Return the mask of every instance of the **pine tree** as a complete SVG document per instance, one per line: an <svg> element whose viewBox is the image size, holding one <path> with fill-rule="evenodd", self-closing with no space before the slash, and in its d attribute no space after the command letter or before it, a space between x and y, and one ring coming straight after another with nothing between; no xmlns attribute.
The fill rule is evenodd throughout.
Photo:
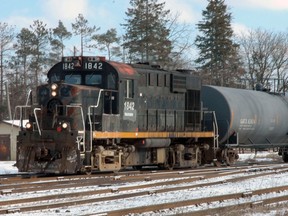
<svg viewBox="0 0 288 216"><path fill-rule="evenodd" d="M60 60L61 57L64 56L64 50L65 46L64 44L64 40L69 39L72 37L72 33L68 31L66 27L64 26L63 22L59 20L58 25L57 27L52 29L52 35L50 39L50 42L52 47L52 51L50 54L51 59L54 60L54 64L55 63Z"/></svg>
<svg viewBox="0 0 288 216"><path fill-rule="evenodd" d="M105 50L107 51L108 59L111 60L112 55L119 56L121 55L120 48L120 47L116 45L119 44L120 40L120 37L117 36L117 30L114 28L110 28L112 29L108 29L106 33L95 35L92 36L92 40L95 40L100 51L104 51Z"/></svg>
<svg viewBox="0 0 288 216"><path fill-rule="evenodd" d="M171 52L172 47L171 42L168 38L169 36L169 30L166 26L168 21L166 16L171 12L168 10L164 10L165 3L157 3L158 0L130 0L130 5L133 7L128 9L126 13L128 19L126 19L127 23L122 25L126 28L126 33L124 36L124 48L128 50L130 57L131 61L151 62L164 65L168 58L169 60L169 55Z"/></svg>
<svg viewBox="0 0 288 216"><path fill-rule="evenodd" d="M48 26L42 22L43 21L37 20L33 22L33 25L30 25L31 32L33 33L33 37L31 38L32 46L32 61L30 65L30 69L35 72L34 73L33 80L36 87L40 82L39 83L43 70L43 68L47 62L47 48L49 44L49 31L46 26Z"/></svg>
<svg viewBox="0 0 288 216"><path fill-rule="evenodd" d="M200 52L198 57L195 62L200 65L200 69L202 70L202 74L210 84L221 85L231 85L231 83L235 82L235 77L236 79L238 73L239 59L237 55L238 44L232 42L233 31L231 26L231 22L232 16L227 10L227 5L225 4L225 0L208 0L208 5L205 10L202 11L203 20L198 23L197 26L199 30L202 34L196 37L195 43Z"/></svg>
<svg viewBox="0 0 288 216"><path fill-rule="evenodd" d="M15 60L12 64L14 69L20 73L21 82L23 85L25 90L30 84L32 83L28 83L28 79L29 73L28 75L29 67L30 63L31 65L31 57L33 53L33 41L37 39L33 38L36 36L27 28L22 28L19 34L18 33L16 37L17 39L16 43L14 46L16 50L16 55L14 60Z"/></svg>
<svg viewBox="0 0 288 216"><path fill-rule="evenodd" d="M84 51L84 47L89 47L88 43L91 41L92 34L100 29L101 28L96 28L96 26L89 27L89 25L88 20L84 18L83 14L79 14L77 18L76 19L75 23L72 23L72 28L75 35L80 35L81 49L81 55L83 55Z"/></svg>

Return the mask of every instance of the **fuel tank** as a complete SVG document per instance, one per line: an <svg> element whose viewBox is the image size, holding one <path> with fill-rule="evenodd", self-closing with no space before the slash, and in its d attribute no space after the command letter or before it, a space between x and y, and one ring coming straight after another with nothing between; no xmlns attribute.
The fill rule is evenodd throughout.
<svg viewBox="0 0 288 216"><path fill-rule="evenodd" d="M230 143L237 134L239 144L249 145L250 144L267 144L271 143L276 144L288 142L288 97L278 94L271 94L266 92L231 88L215 86L202 86L202 95L203 107L209 109L207 110L215 111L218 124L219 138L220 143Z"/></svg>

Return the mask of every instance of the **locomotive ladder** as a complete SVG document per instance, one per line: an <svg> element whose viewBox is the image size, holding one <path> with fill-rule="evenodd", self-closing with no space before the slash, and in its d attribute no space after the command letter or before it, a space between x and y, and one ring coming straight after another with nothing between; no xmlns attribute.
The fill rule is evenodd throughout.
<svg viewBox="0 0 288 216"><path fill-rule="evenodd" d="M69 105L65 105L67 106L66 113L66 114L68 113L68 109L71 108L76 108L80 109L81 116L82 122L82 130L79 130L79 127L78 130L78 135L76 139L76 141L78 145L78 150L80 150L80 153L84 153L86 148L85 143L86 138L85 133L85 120L83 110L81 105L79 104L73 104ZM83 148L80 147L83 146Z"/></svg>
<svg viewBox="0 0 288 216"><path fill-rule="evenodd" d="M87 152L92 152L92 148L93 134L93 130L91 116L92 112L90 111L94 108L98 108L100 101L101 95L104 90L105 89L100 89L96 105L90 105L88 108L88 115L89 123L90 131L89 135L90 134L89 138L90 150Z"/></svg>

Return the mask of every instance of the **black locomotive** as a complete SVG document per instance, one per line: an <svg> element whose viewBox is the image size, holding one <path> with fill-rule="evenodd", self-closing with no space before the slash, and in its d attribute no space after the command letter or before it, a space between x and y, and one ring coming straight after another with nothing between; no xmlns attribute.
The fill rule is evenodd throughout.
<svg viewBox="0 0 288 216"><path fill-rule="evenodd" d="M104 171L117 171L126 167L139 168L152 165L170 169L178 167L195 167L199 165L212 162L218 154L218 161L231 161L238 157L234 151L219 150L217 125L214 111L203 111L200 98L201 86L201 80L187 71L169 71L163 70L156 66L137 64L130 65L106 60L102 57L90 57L78 56L76 57L63 57L62 61L53 66L48 73L48 84L42 85L37 88L37 101L29 105L16 107L21 112L22 129L17 138L17 166L20 172L75 173L83 171L90 172L95 170ZM30 120L24 125L24 119Z"/></svg>

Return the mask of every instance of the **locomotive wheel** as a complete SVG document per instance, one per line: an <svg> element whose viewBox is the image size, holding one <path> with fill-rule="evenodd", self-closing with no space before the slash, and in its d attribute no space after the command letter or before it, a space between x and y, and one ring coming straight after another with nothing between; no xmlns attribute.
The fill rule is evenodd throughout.
<svg viewBox="0 0 288 216"><path fill-rule="evenodd" d="M92 174L92 170L90 166L89 168L85 168L85 174L87 175L91 175Z"/></svg>
<svg viewBox="0 0 288 216"><path fill-rule="evenodd" d="M287 163L288 161L288 154L285 152L282 153L282 158L285 163Z"/></svg>
<svg viewBox="0 0 288 216"><path fill-rule="evenodd" d="M202 163L202 152L199 150L197 153L197 164L199 167Z"/></svg>
<svg viewBox="0 0 288 216"><path fill-rule="evenodd" d="M137 170L141 170L142 168L142 166L140 165L135 165L137 166L132 166L133 169Z"/></svg>
<svg viewBox="0 0 288 216"><path fill-rule="evenodd" d="M169 150L168 154L168 158L166 163L164 164L165 168L169 170L173 170L175 163L175 155L173 150Z"/></svg>

